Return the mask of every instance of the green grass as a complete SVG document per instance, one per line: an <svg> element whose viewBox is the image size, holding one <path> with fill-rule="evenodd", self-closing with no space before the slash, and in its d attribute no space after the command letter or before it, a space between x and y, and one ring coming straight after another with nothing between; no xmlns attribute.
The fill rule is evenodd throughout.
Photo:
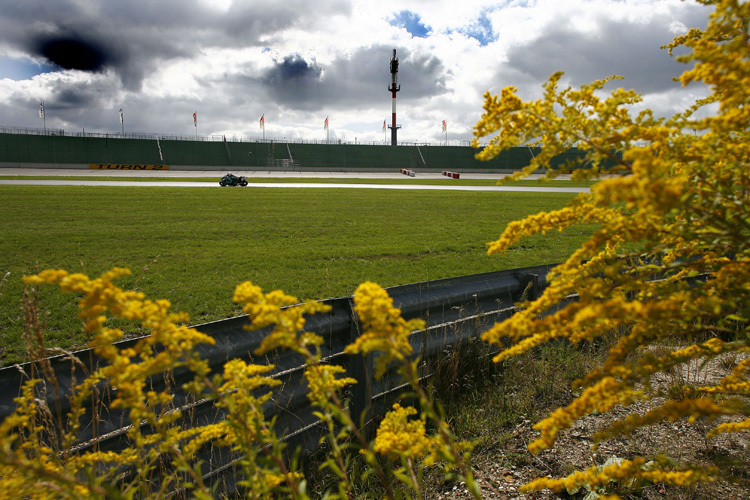
<svg viewBox="0 0 750 500"><path fill-rule="evenodd" d="M367 280L389 286L482 272L563 261L589 234L582 228L530 238L501 257L486 257L485 243L498 238L507 223L532 213L561 207L574 196L569 194L328 189L232 189L48 186L0 186L0 253L3 257L0 274L0 365L23 361L21 301L23 287L20 276L47 268L62 268L95 276L115 266L131 268L133 274L118 284L145 292L148 297L171 299L174 309L190 313L192 325L242 314L231 300L235 285L248 279L268 290L279 288L302 299L319 299L352 294L358 284ZM75 298L46 287L41 290L42 309L50 311L47 321L47 344L72 349L85 343L76 314Z"/></svg>
<svg viewBox="0 0 750 500"><path fill-rule="evenodd" d="M452 179L444 178L437 179L413 178L407 177L391 179L373 178L352 179L344 178L307 178L285 177L248 177L248 183L316 183L339 184L395 184L438 185L491 186L497 185L497 181L492 179ZM155 181L180 182L196 182L217 183L223 174L217 172L216 178L210 177L148 177L139 175L130 177L126 176L100 176L96 175L84 176L48 176L6 176L0 175L0 179L7 180L42 180L91 181L97 180L112 181L150 182ZM547 180L521 180L504 183L508 186L539 187L591 187L596 181Z"/></svg>

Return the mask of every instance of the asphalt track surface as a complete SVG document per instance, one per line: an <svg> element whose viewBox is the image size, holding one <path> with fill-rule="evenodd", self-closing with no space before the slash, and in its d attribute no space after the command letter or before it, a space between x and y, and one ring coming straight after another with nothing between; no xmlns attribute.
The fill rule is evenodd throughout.
<svg viewBox="0 0 750 500"><path fill-rule="evenodd" d="M364 172L320 172L234 171L235 175L242 175L254 180L246 187L238 187L234 189L273 188L307 188L421 190L525 192L544 192L571 193L590 192L588 187L540 187L502 186L438 185L419 184L420 179L447 179L439 173L421 173L414 177L405 177L402 173ZM220 171L176 170L153 171L58 169L5 168L0 168L0 176L54 176L60 178L53 180L18 179L14 180L0 178L0 185L102 186L139 187L187 187L220 188L218 181L224 173ZM141 179L151 177L204 177L216 180L212 182L168 181L162 180L150 181L105 180L101 177L113 176L122 177L128 175L137 176ZM404 184L326 183L325 179L396 179L411 181ZM508 174L468 174L461 174L461 179L500 179ZM320 179L322 182L273 182L280 178L293 178ZM80 177L89 176L98 178L90 180L72 180L64 178L73 176ZM539 177L534 174L530 179Z"/></svg>

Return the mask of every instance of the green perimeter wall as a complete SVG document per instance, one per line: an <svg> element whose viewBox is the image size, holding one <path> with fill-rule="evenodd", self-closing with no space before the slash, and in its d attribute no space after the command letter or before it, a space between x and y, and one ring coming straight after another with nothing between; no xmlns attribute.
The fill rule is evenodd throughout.
<svg viewBox="0 0 750 500"><path fill-rule="evenodd" d="M0 137L0 163L65 165L102 164L168 165L172 167L182 167L215 169L236 168L249 169L262 168L311 169L415 169L476 171L489 170L516 170L525 166L538 151L531 148L511 148L489 162L480 162L473 157L479 150L466 146L409 146L317 144L274 142L251 142L195 141L160 139L148 139L12 134L2 133ZM557 157L555 162L557 167L567 161L575 162L580 154L574 149Z"/></svg>

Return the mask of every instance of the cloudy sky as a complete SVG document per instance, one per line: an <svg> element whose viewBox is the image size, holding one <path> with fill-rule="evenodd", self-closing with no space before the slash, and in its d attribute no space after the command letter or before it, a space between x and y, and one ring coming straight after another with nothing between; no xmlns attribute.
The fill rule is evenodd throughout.
<svg viewBox="0 0 750 500"><path fill-rule="evenodd" d="M389 61L395 48L400 61L397 106L400 142L440 142L446 139L441 123L446 119L448 141L470 141L473 127L480 117L484 91L498 92L508 84L517 87L524 98L538 98L542 82L554 71L565 71L564 84L577 85L614 74L625 77L614 84L642 92L646 106L665 116L684 108L703 92L697 87L682 88L671 79L686 69L659 47L691 27L705 27L708 9L688 0L300 0L4 0L0 22L0 127L43 128L39 102L45 102L46 127L78 132L120 133L119 109L124 109L124 131L168 135L196 135L192 114L197 111L197 133L255 140L264 136L258 121L264 115L266 139L325 140L324 120L328 116L330 140L384 142L383 121L390 123L391 105Z"/></svg>

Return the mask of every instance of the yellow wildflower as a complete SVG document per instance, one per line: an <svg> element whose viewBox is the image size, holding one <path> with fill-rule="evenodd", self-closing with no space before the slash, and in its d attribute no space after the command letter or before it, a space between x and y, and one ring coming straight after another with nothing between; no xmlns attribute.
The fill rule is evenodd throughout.
<svg viewBox="0 0 750 500"><path fill-rule="evenodd" d="M260 346L254 353L261 355L277 348L294 350L304 355L308 355L308 346L319 346L324 342L323 338L310 332L304 332L305 320L304 316L329 311L331 307L321 302L310 302L299 304L297 298L286 294L278 289L267 294L263 294L261 288L249 282L244 282L236 287L234 297L235 302L244 304L242 309L248 314L251 324L245 328L249 330L254 330L274 325L271 334L264 338Z"/></svg>
<svg viewBox="0 0 750 500"><path fill-rule="evenodd" d="M378 429L373 448L378 453L385 455L389 454L395 457L419 458L432 453L441 442L439 436L431 437L426 436L425 423L422 419L409 420L409 416L418 414L414 407L402 407L398 404L394 404L391 411L386 414Z"/></svg>
<svg viewBox="0 0 750 500"><path fill-rule="evenodd" d="M536 426L542 435L529 446L533 452L553 445L560 430L569 427L574 420L593 411L606 411L641 398L654 400L656 406L645 415L627 415L596 437L615 437L656 422L684 417L691 424L699 418L738 414L743 421L718 425L708 436L747 429L746 406L739 402L750 393L750 363L744 355L722 381L695 386L683 381L678 399L655 399L666 394L655 382L658 374L693 373L693 368L721 355L748 352L750 253L748 165L750 161L750 127L748 41L750 3L727 0L700 1L715 8L704 30L690 30L667 46L670 52L679 47L688 49L676 59L690 65L680 78L681 83L702 82L712 93L672 119L656 118L649 109L633 114L631 105L641 101L636 92L618 89L606 94L602 89L613 77L576 88L561 88L562 72L549 76L541 99L525 102L514 87L504 88L499 96L485 95L484 112L474 131L474 146L488 138L477 158L489 159L510 146L539 146L528 166L512 177L521 178L542 167L550 178L561 172L552 160L575 147L581 155L574 178L598 178L601 173L627 173L602 180L559 211L532 215L508 225L497 240L488 244L488 254L501 253L526 236L583 224L597 224L592 236L562 264L548 273L548 286L536 300L522 304L519 312L485 332L481 338L502 348L494 359L497 363L556 338L578 343L617 334L603 363L574 383L583 392L569 406L556 410ZM631 463L607 472L681 484L715 479L714 472L696 468L643 471ZM606 479L600 471L587 471L567 480L589 482ZM531 483L529 490L564 484L550 479ZM681 346L666 354L656 355L677 340Z"/></svg>
<svg viewBox="0 0 750 500"><path fill-rule="evenodd" d="M350 377L346 377L338 379L334 376L338 373L345 373L346 369L340 366L321 364L307 366L304 375L307 380L309 389L308 398L313 404L321 407L325 407L329 400L331 394L348 385L356 384L357 380Z"/></svg>
<svg viewBox="0 0 750 500"><path fill-rule="evenodd" d="M395 360L402 362L406 361L413 351L409 341L409 336L412 331L425 328L425 322L420 319L414 319L407 321L402 318L400 309L393 307L393 301L386 291L376 284L371 282L365 282L356 289L354 299L355 305L354 310L358 315L364 331L354 342L345 348L346 354L365 354L377 351L383 353L375 360L376 378L381 377L385 372L389 363Z"/></svg>

